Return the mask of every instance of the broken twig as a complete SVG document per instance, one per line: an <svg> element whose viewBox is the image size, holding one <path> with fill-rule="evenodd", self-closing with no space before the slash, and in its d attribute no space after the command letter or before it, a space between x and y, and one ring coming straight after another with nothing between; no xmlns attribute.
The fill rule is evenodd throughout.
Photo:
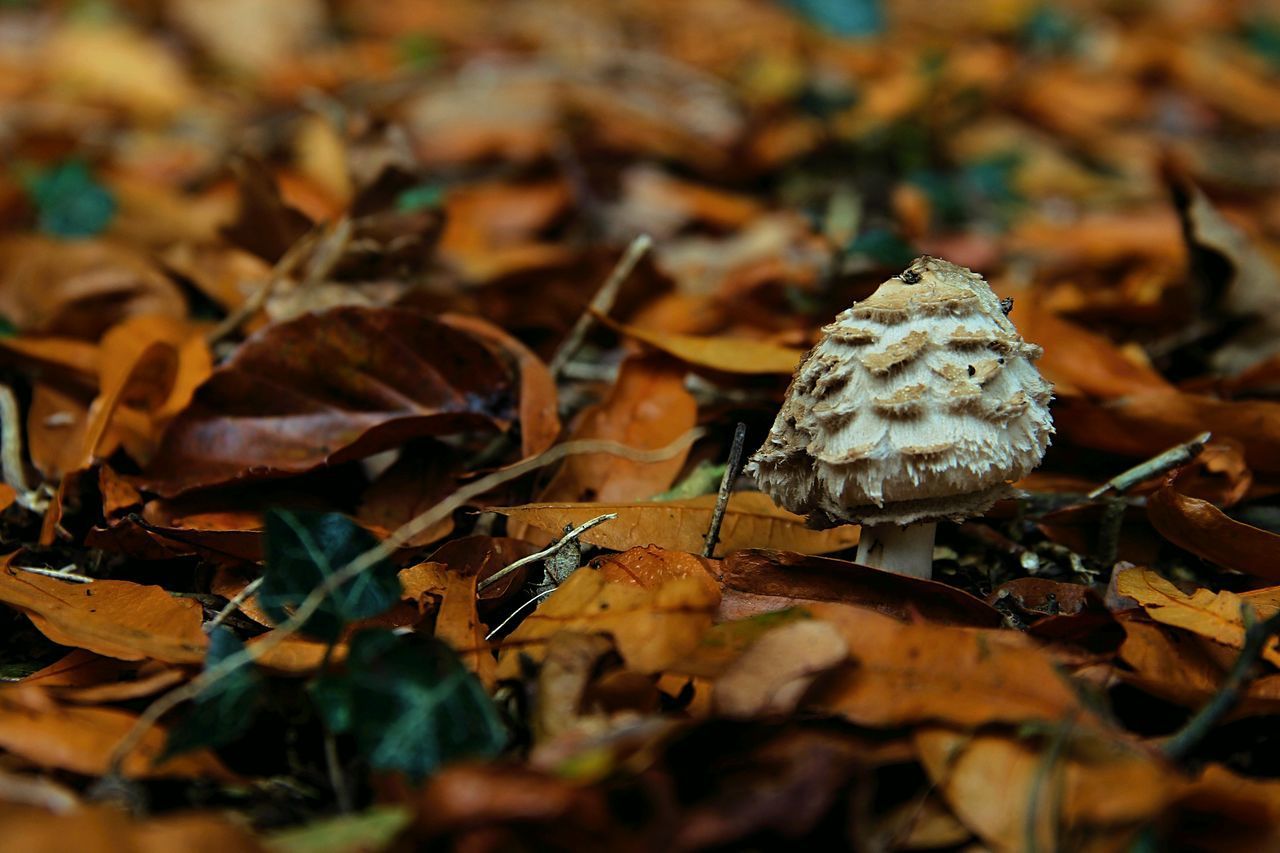
<svg viewBox="0 0 1280 853"><path fill-rule="evenodd" d="M1132 468L1125 471L1088 493L1087 497L1091 500L1095 500L1110 491L1123 493L1137 484L1152 477L1157 476L1189 462L1201 452L1213 435L1207 430L1184 443L1171 448Z"/></svg>
<svg viewBox="0 0 1280 853"><path fill-rule="evenodd" d="M607 314L612 308L621 286L653 244L652 238L646 234L641 234L632 241L604 283L594 296L588 308L579 318L548 364L548 368L553 378L558 376L580 347L587 333L595 322L595 314Z"/></svg>
<svg viewBox="0 0 1280 853"><path fill-rule="evenodd" d="M248 584L238 593L207 623L202 627L205 633L210 634L218 627L250 597L255 594L265 578L259 577Z"/></svg>
<svg viewBox="0 0 1280 853"><path fill-rule="evenodd" d="M584 532L606 521L612 520L618 517L616 513L609 513L589 520L569 531L550 545L540 551L517 560L486 578L477 584L477 592L481 592L509 575L521 567L546 558L556 553Z"/></svg>
<svg viewBox="0 0 1280 853"><path fill-rule="evenodd" d="M736 427L728 461L721 481L717 500L708 532L706 536L702 556L708 558L712 557L719 538L721 528L734 481L740 469L746 430L746 424L739 422Z"/></svg>

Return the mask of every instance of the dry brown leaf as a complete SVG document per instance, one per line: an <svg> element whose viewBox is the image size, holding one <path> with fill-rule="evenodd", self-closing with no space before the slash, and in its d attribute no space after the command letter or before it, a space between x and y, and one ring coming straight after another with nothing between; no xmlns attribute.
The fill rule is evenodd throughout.
<svg viewBox="0 0 1280 853"><path fill-rule="evenodd" d="M746 338L703 336L669 333L650 328L640 328L617 323L602 315L596 316L620 334L647 344L690 365L727 373L744 374L777 374L791 376L805 351L761 340Z"/></svg>
<svg viewBox="0 0 1280 853"><path fill-rule="evenodd" d="M591 503L537 503L514 507L497 507L495 511L550 533L561 534L565 524L577 525L605 513L617 513L619 517L590 529L580 536L583 542L621 551L638 544L652 544L668 550L701 553L717 496L707 495L687 500L628 503L611 502ZM765 548L815 554L844 550L857 544L859 529L855 526L844 526L821 531L812 530L805 525L804 519L779 507L762 492L745 492L732 495L726 509L717 550L722 553L748 548Z"/></svg>
<svg viewBox="0 0 1280 853"><path fill-rule="evenodd" d="M696 425L697 403L684 386L685 369L665 359L631 358L624 362L609 397L585 411L572 431L571 439L610 439L638 449L656 449L672 442ZM687 449L664 461L650 463L632 462L607 454L584 454L569 458L539 495L539 502L592 502L613 503L644 500L669 488L684 465Z"/></svg>
<svg viewBox="0 0 1280 853"><path fill-rule="evenodd" d="M1280 403L1267 400L1228 401L1173 390L1137 394L1104 402L1091 401L1079 397L1065 396L1055 403L1054 420L1060 436L1071 444L1147 458L1208 430L1218 437L1231 437L1245 447L1245 457L1255 472L1280 473Z"/></svg>
<svg viewBox="0 0 1280 853"><path fill-rule="evenodd" d="M793 712L803 693L818 675L845 660L849 652L845 638L828 623L812 620L800 620L784 624L758 638L713 684L713 701L717 712L731 717L782 716Z"/></svg>
<svg viewBox="0 0 1280 853"><path fill-rule="evenodd" d="M202 609L195 600L174 597L159 586L146 586L126 581L100 580L85 584L74 584L9 568L0 569L0 600L26 613L35 627L55 642L123 660L152 659L175 664L201 664L209 641L201 629ZM324 656L324 645L291 637L260 659L260 665L282 672L305 672L314 670ZM264 635L251 642L260 642Z"/></svg>
<svg viewBox="0 0 1280 853"><path fill-rule="evenodd" d="M1196 635L1135 619L1125 619L1122 623L1126 636L1118 651L1119 658L1134 671L1116 670L1116 677L1155 696L1188 708L1196 709L1208 702L1220 689L1228 673L1218 657L1210 652L1217 649L1207 649L1213 642ZM1280 673L1254 678L1233 711L1232 717L1280 713Z"/></svg>
<svg viewBox="0 0 1280 853"><path fill-rule="evenodd" d="M1270 582L1280 582L1280 535L1232 519L1211 503L1182 493L1176 476L1171 476L1162 487L1147 499L1147 513L1152 525L1170 542L1224 568L1240 572Z"/></svg>
<svg viewBox="0 0 1280 853"><path fill-rule="evenodd" d="M823 602L856 605L905 620L921 617L933 623L997 628L1004 620L996 610L978 598L945 583L911 577L842 560L771 550L742 550L730 554L720 565L720 580L723 586L720 618L731 619Z"/></svg>
<svg viewBox="0 0 1280 853"><path fill-rule="evenodd" d="M70 849L100 853L168 853L177 849L190 853L262 853L264 849L250 831L222 815L210 812L179 814L137 820L119 808L103 805L80 807L68 813L56 814L38 807L7 803L0 806L0 822L5 826L7 846L25 853L58 853Z"/></svg>
<svg viewBox="0 0 1280 853"><path fill-rule="evenodd" d="M696 647L702 636L711 626L719 596L709 592L704 584L693 578L678 578L651 590L629 583L611 582L599 571L584 567L575 572L500 644L498 678L518 677L520 656L539 660L544 656L547 641L560 630L611 634L622 657L629 667L641 672L657 672Z"/></svg>
<svg viewBox="0 0 1280 853"><path fill-rule="evenodd" d="M1144 822L1155 817L1180 790L1182 783L1159 758L1133 746L1101 739L1073 737L1069 722L1064 721L1062 754L1056 758L1047 741L1055 736L1052 731L1034 741L1001 734L972 735L941 728L924 728L914 736L923 766L959 818L973 831L998 851L1057 850L1062 839L1071 838L1075 849L1125 849Z"/></svg>
<svg viewBox="0 0 1280 853"><path fill-rule="evenodd" d="M495 325L478 317L468 315L444 314L439 318L444 324L470 332L495 344L513 357L517 363L520 377L519 407L521 430L521 450L524 457L536 455L550 447L558 437L561 429L558 411L558 394L555 381L546 365L536 354L517 339Z"/></svg>
<svg viewBox="0 0 1280 853"><path fill-rule="evenodd" d="M896 726L940 721L963 726L1073 719L1082 724L1099 725L1050 656L1025 636L1011 632L962 628L925 624L906 624L868 609L818 602L807 607L814 618L830 622L847 640L854 663L821 680L807 700L806 706L839 714L858 724L870 726Z"/></svg>
<svg viewBox="0 0 1280 853"><path fill-rule="evenodd" d="M1236 649L1243 648L1245 635L1242 611L1249 599L1225 590L1215 593L1200 587L1190 595L1185 594L1170 582L1152 570L1141 568L1120 570L1114 581L1116 590L1119 594L1136 600L1154 621L1183 629ZM1262 653L1263 658L1280 667L1280 643L1273 637ZM1269 616L1268 608L1259 606L1260 615ZM1265 604L1262 600L1254 600L1257 605Z"/></svg>
<svg viewBox="0 0 1280 853"><path fill-rule="evenodd" d="M87 775L101 776L108 772L113 750L132 728L137 718L133 713L109 708L60 706L37 687L13 686L0 690L0 748L37 764ZM153 764L165 745L167 734L162 728L151 728L124 761L121 771L129 778L207 778L230 782L236 778L207 750L186 753L158 765Z"/></svg>
<svg viewBox="0 0 1280 853"><path fill-rule="evenodd" d="M637 546L619 554L605 556L594 559L591 563L592 568L599 570L608 581L633 584L648 589L653 589L675 579L691 577L703 584L710 592L719 595L719 586L716 581L714 561L684 552L668 550L653 546Z"/></svg>

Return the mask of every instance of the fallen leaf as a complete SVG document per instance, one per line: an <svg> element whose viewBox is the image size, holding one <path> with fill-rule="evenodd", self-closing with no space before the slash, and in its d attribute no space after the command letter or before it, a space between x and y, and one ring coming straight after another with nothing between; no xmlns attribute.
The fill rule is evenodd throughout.
<svg viewBox="0 0 1280 853"><path fill-rule="evenodd" d="M779 374L789 376L794 372L805 351L764 341L747 338L700 336L668 333L649 328L641 328L619 324L602 315L596 316L618 333L651 346L690 365L733 374Z"/></svg>
<svg viewBox="0 0 1280 853"><path fill-rule="evenodd" d="M1245 633L1242 610L1247 600L1236 594L1225 590L1216 593L1201 587L1188 596L1156 572L1141 567L1120 571L1115 580L1116 592L1137 601L1151 618L1157 622L1183 629L1235 649L1243 648ZM1262 658L1280 667L1280 643L1273 637L1262 653Z"/></svg>
<svg viewBox="0 0 1280 853"><path fill-rule="evenodd" d="M1002 624L1002 617L995 609L970 594L944 583L911 577L846 561L771 550L743 550L730 554L720 565L720 580L723 587L721 618L735 618L792 607L807 608L809 604L823 602L858 605L903 620L919 617L938 624L996 627Z"/></svg>
<svg viewBox="0 0 1280 853"><path fill-rule="evenodd" d="M598 525L582 534L581 541L616 550L624 550L638 543L652 544L668 550L701 553L710 524L717 495L708 495L686 500L632 503L537 503L514 507L494 507L495 511L550 533L561 534L566 523L575 526L602 514L617 513L618 519ZM859 531L855 525L820 531L808 529L803 518L780 508L767 496L758 492L741 492L731 496L725 512L717 550L726 553L745 548L769 548L816 554L842 550L857 545Z"/></svg>
<svg viewBox="0 0 1280 853"><path fill-rule="evenodd" d="M272 326L249 340L199 388L191 404L174 420L142 478L143 487L168 497L193 488L227 483L242 479L280 476L365 456L419 435L447 433L467 428L504 426L509 413L511 376L482 341L417 314L391 309L340 308Z"/></svg>
<svg viewBox="0 0 1280 853"><path fill-rule="evenodd" d="M898 726L934 722L963 726L1075 719L1079 725L1099 725L1050 656L1025 637L1008 632L922 624L906 624L872 610L821 602L807 607L814 618L831 623L846 638L854 663L823 678L807 698L804 706L838 714L861 726Z"/></svg>
<svg viewBox="0 0 1280 853"><path fill-rule="evenodd" d="M135 714L111 708L63 706L57 704L37 688L23 686L0 689L0 748L36 764L86 775L101 776L108 772L113 751L138 720ZM121 770L127 778L205 778L228 782L236 779L210 752L198 751L157 764L167 735L162 728L151 728L124 761Z"/></svg>
<svg viewBox="0 0 1280 853"><path fill-rule="evenodd" d="M672 442L696 425L697 403L684 386L684 369L666 360L630 358L623 365L608 397L585 411L571 433L570 439L610 439L638 449L656 449ZM579 501L609 503L644 500L670 487L684 465L687 449L663 461L648 463L627 461L608 454L583 454L568 458L537 498L540 502Z"/></svg>
<svg viewBox="0 0 1280 853"><path fill-rule="evenodd" d="M174 597L160 587L140 585L126 581L100 580L85 584L74 584L8 568L0 570L0 600L26 613L34 625L54 642L85 649L123 660L151 659L178 664L198 664L204 657L209 639L201 629L202 609L194 600ZM324 645L291 638L258 660L266 668L284 672L309 672L317 666L324 654Z"/></svg>
<svg viewBox="0 0 1280 853"><path fill-rule="evenodd" d="M836 629L823 621L801 620L779 626L761 636L714 681L713 700L717 712L730 717L782 716L793 712L803 693L818 675L844 661L850 651L846 641Z"/></svg>
<svg viewBox="0 0 1280 853"><path fill-rule="evenodd" d="M248 853L263 853L268 849L260 844L250 831L222 815L210 812L179 814L138 819L113 806L101 805L81 807L65 814L56 814L37 807L7 803L0 807L0 820L6 827L7 843L27 853L57 853L71 845L84 850L104 849L103 844L139 853L161 853L179 849L193 853L221 853L232 850Z"/></svg>
<svg viewBox="0 0 1280 853"><path fill-rule="evenodd" d="M695 647L702 635L711 625L718 598L695 578L678 578L650 591L630 583L611 582L599 571L584 567L575 572L509 635L500 644L498 678L518 676L519 661L523 656L539 661L545 653L547 640L561 630L611 634L622 657L629 667L641 672L657 672Z"/></svg>
<svg viewBox="0 0 1280 853"><path fill-rule="evenodd" d="M1224 568L1240 572L1265 581L1280 582L1280 535L1234 520L1208 501L1188 496L1180 491L1178 475L1171 475L1162 487L1147 499L1147 515L1155 529L1173 544Z"/></svg>
<svg viewBox="0 0 1280 853"><path fill-rule="evenodd" d="M61 241L33 235L9 235L0 241L0 313L24 333L73 338L93 342L104 332L127 318L142 315L160 315L180 320L187 311L181 292L141 253L117 243L100 240Z"/></svg>
<svg viewBox="0 0 1280 853"><path fill-rule="evenodd" d="M1035 740L1000 734L969 734L936 728L925 728L914 735L923 766L960 819L974 832L997 850L1054 849L1058 840L1069 837L1083 845L1133 839L1139 826L1159 813L1180 789L1180 781L1160 759L1132 746L1095 738L1081 738L1064 720L1059 736L1066 740L1058 756L1046 742L1056 736L1052 731Z"/></svg>
<svg viewBox="0 0 1280 853"><path fill-rule="evenodd" d="M561 427L558 412L558 394L555 382L546 365L536 354L517 339L498 327L478 317L468 315L444 314L439 318L444 324L467 331L496 345L509 354L516 361L520 378L519 406L521 430L522 455L528 457L540 453L550 447L560 435Z"/></svg>

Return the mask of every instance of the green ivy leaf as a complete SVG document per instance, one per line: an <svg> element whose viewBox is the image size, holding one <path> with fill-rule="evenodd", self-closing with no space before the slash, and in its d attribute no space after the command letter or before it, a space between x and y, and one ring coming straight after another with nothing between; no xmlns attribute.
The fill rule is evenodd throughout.
<svg viewBox="0 0 1280 853"><path fill-rule="evenodd" d="M786 4L819 27L835 35L845 37L859 37L872 36L883 32L885 25L885 16L879 0L783 0Z"/></svg>
<svg viewBox="0 0 1280 853"><path fill-rule="evenodd" d="M365 552L377 546L379 541L370 533L343 514L272 509L265 516L265 561L263 582L258 593L258 601L272 620L283 621L317 587L329 577ZM301 628L304 633L331 642L336 641L347 623L384 613L399 600L402 592L396 567L384 558L332 592Z"/></svg>
<svg viewBox="0 0 1280 853"><path fill-rule="evenodd" d="M344 671L324 676L312 686L312 695L328 729L339 734L351 733L362 755L374 769L402 771L416 782L450 761L472 757L492 757L502 750L507 737L493 703L478 680L465 667L449 646L436 639L413 634L400 636L390 631L378 629L359 632L351 641Z"/></svg>
<svg viewBox="0 0 1280 853"><path fill-rule="evenodd" d="M221 746L232 742L244 734L252 723L256 706L265 681L252 664L246 664L210 685L196 697L184 719L170 731L161 760L196 748ZM207 671L229 657L242 651L244 646L231 630L220 626L211 635L205 665Z"/></svg>
<svg viewBox="0 0 1280 853"><path fill-rule="evenodd" d="M28 193L37 209L38 228L44 233L63 238L92 237L105 230L114 216L117 208L116 200L111 191L97 182L84 161L73 160L29 176L24 180Z"/></svg>

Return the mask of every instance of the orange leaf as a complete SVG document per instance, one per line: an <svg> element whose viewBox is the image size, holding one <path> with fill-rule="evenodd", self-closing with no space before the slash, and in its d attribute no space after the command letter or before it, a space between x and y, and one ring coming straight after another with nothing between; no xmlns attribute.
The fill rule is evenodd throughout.
<svg viewBox="0 0 1280 853"><path fill-rule="evenodd" d="M1152 525L1168 540L1178 546L1220 566L1271 582L1280 582L1280 535L1232 519L1210 502L1185 495L1178 490L1175 477L1170 477L1164 486L1148 497L1147 513Z"/></svg>
<svg viewBox="0 0 1280 853"><path fill-rule="evenodd" d="M1185 594L1170 582L1150 569L1133 568L1121 571L1115 578L1115 589L1120 595L1135 599L1152 619L1163 624L1174 626L1236 649L1243 648L1245 635L1242 608L1247 602L1256 605L1261 603L1225 590L1217 593L1201 588L1190 595ZM1273 664L1280 667L1280 649L1273 637L1261 655Z"/></svg>
<svg viewBox="0 0 1280 853"><path fill-rule="evenodd" d="M611 634L623 659L633 669L642 672L657 672L694 649L711 624L720 598L696 578L677 578L651 590L630 583L612 582L601 572L586 567L575 572L501 643L498 678L518 677L521 656L541 660L550 637L561 631Z"/></svg>
<svg viewBox="0 0 1280 853"><path fill-rule="evenodd" d="M105 775L109 769L113 750L132 728L137 718L135 714L111 708L59 706L36 687L16 686L0 690L0 748L37 764L87 775ZM163 728L151 728L125 760L122 769L125 776L139 778L177 778L200 777L231 781L235 778L207 749L178 756L158 765L153 764L164 746L167 735Z"/></svg>
<svg viewBox="0 0 1280 853"><path fill-rule="evenodd" d="M614 386L607 398L585 412L573 431L572 439L611 439L638 449L656 449L673 442L696 424L697 403L684 386L685 369L664 359L629 358L623 364ZM607 454L585 454L569 458L538 497L540 501L592 501L615 502L644 500L670 487L683 466L687 453L686 449L669 459L651 463L632 462Z"/></svg>
<svg viewBox="0 0 1280 853"><path fill-rule="evenodd" d="M757 339L715 336L700 336L668 333L653 329L622 325L603 315L596 314L600 320L619 333L647 344L691 365L729 373L746 374L771 374L792 375L805 351Z"/></svg>
<svg viewBox="0 0 1280 853"><path fill-rule="evenodd" d="M855 664L838 672L818 686L810 705L841 715L861 726L897 726L939 721L960 726L1093 718L1051 657L1023 635L1005 631L971 629L925 624L907 624L867 609L820 602L807 607L814 617L836 625L848 642Z"/></svg>
<svg viewBox="0 0 1280 853"><path fill-rule="evenodd" d="M618 519L596 526L582 534L581 541L620 551L639 545L654 545L673 551L701 553L717 496L708 495L686 500L628 503L538 503L515 507L498 507L495 511L548 532L559 534L566 523L575 526L604 513L618 513ZM839 551L857 544L859 529L855 526L845 526L819 531L808 528L803 518L778 507L765 494L745 491L732 496L726 509L717 550L726 553L745 548L765 548L815 554Z"/></svg>

